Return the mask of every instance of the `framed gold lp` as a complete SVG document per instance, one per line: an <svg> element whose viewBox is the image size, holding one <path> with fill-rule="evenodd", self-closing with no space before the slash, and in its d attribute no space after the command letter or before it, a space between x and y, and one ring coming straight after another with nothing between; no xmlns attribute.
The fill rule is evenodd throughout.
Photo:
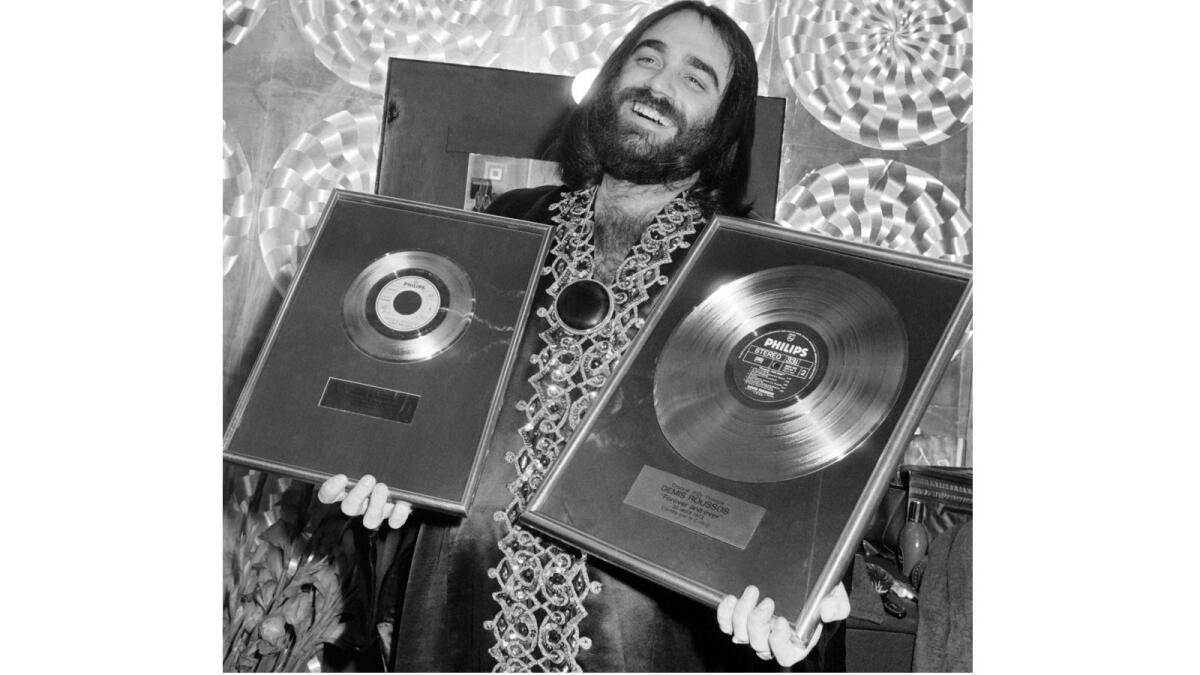
<svg viewBox="0 0 1200 675"><path fill-rule="evenodd" d="M388 485L393 495L423 507L463 515L474 491L476 473L493 431L502 395L530 308L531 297L551 238L548 226L380 196L336 191L328 202L314 238L270 332L225 434L225 458L251 466L316 481L337 473L359 476L369 473Z"/></svg>
<svg viewBox="0 0 1200 675"><path fill-rule="evenodd" d="M737 218L717 218L704 232L521 519L533 527L710 605L753 584L776 601L776 613L794 620L796 631L807 637L818 622L818 600L838 583L970 317L971 268Z"/></svg>

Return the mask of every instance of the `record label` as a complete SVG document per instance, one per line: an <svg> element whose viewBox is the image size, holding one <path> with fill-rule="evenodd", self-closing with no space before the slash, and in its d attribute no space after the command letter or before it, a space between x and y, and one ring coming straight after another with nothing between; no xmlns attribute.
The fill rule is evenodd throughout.
<svg viewBox="0 0 1200 675"><path fill-rule="evenodd" d="M373 308L375 317L385 327L399 334L413 334L418 333L429 327L436 318L443 305L442 295L433 281L414 274L407 274L384 282L374 294Z"/></svg>
<svg viewBox="0 0 1200 675"><path fill-rule="evenodd" d="M817 385L823 372L825 346L817 333L809 327L797 322L784 321L772 323L748 334L738 341L727 359L726 380L731 392L743 403L758 409L775 409L784 407L802 398Z"/></svg>

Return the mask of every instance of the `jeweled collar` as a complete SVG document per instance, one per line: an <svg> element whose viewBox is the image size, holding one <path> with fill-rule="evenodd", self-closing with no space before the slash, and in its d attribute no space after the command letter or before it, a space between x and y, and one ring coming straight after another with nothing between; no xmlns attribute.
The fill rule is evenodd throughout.
<svg viewBox="0 0 1200 675"><path fill-rule="evenodd" d="M596 191L595 187L567 193L550 208L558 229L544 273L552 278L547 290L552 304L536 312L546 322L539 335L544 344L533 360L538 370L528 379L534 392L516 406L525 413L526 422L519 430L523 445L516 453L506 453L506 460L515 465L517 475L508 486L514 497L506 509L494 515L506 530L498 544L503 557L488 573L499 585L493 596L498 605L496 615L484 625L496 641L489 650L500 671L579 670L578 651L589 648L592 640L580 634L579 624L587 614L583 601L601 591L599 583L590 579L584 556L527 531L516 521L612 371L615 362L627 349L643 321L639 312L653 288L668 282L662 271L675 250L688 247L704 216L696 203L683 192L660 211L619 267L612 283L604 286L613 303L604 320L583 332L566 325L555 306L567 287L581 280L592 280L595 250L593 208Z"/></svg>

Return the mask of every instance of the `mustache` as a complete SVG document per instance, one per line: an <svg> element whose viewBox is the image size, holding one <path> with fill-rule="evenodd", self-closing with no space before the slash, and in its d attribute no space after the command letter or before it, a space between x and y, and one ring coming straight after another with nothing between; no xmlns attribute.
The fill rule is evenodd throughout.
<svg viewBox="0 0 1200 675"><path fill-rule="evenodd" d="M677 128L683 130L686 126L686 121L683 115L667 98L656 96L648 87L630 87L617 92L614 97L614 105L618 106L627 101L641 103L652 108L657 113L669 119Z"/></svg>

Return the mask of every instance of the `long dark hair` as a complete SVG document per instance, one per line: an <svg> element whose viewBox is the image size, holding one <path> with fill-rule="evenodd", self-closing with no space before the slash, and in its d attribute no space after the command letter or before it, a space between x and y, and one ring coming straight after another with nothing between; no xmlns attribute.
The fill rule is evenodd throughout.
<svg viewBox="0 0 1200 675"><path fill-rule="evenodd" d="M571 114L550 153L560 164L560 175L565 187L576 189L598 184L605 174L589 136L589 112L600 96L609 91L645 32L663 18L679 11L694 11L712 27L728 49L732 62L730 78L723 98L713 118L713 145L690 193L706 210L738 215L748 212L751 204L743 203L750 169L750 154L754 136L755 107L758 84L756 59L751 41L737 24L721 10L692 0L686 0L663 7L643 18L626 36L606 61L589 93Z"/></svg>

